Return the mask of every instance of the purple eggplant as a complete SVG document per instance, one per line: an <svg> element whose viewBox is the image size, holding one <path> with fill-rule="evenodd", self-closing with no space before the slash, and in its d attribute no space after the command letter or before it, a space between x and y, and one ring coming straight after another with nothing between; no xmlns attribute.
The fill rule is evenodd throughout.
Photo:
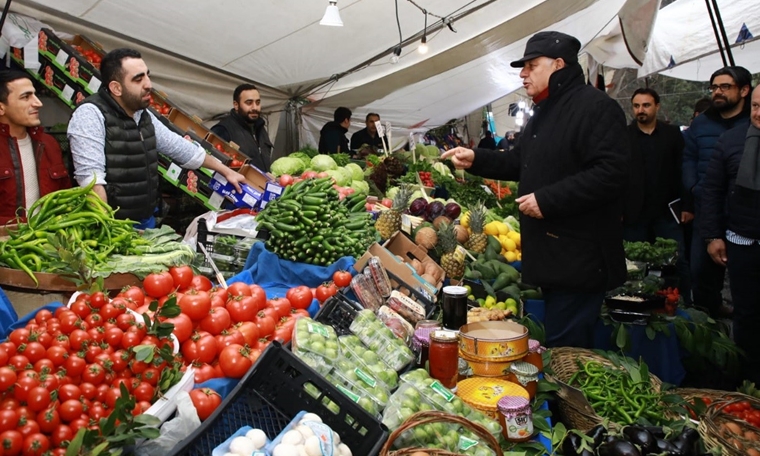
<svg viewBox="0 0 760 456"><path fill-rule="evenodd" d="M461 207L457 204L453 202L446 204L444 208L444 215L445 215L451 219L454 220L460 215L461 211Z"/></svg>
<svg viewBox="0 0 760 456"><path fill-rule="evenodd" d="M425 215L428 204L424 198L421 197L414 200L411 204L409 210L410 213L415 216L421 216Z"/></svg>
<svg viewBox="0 0 760 456"><path fill-rule="evenodd" d="M431 222L440 216L444 214L444 204L438 201L434 201L428 205L426 209L426 219Z"/></svg>

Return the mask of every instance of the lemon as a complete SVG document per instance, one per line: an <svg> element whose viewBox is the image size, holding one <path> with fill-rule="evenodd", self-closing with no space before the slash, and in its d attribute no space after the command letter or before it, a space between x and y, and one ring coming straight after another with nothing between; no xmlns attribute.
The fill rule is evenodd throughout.
<svg viewBox="0 0 760 456"><path fill-rule="evenodd" d="M517 250L517 246L515 242L511 239L508 239L504 242L503 247L507 250L511 252L515 252Z"/></svg>
<svg viewBox="0 0 760 456"><path fill-rule="evenodd" d="M461 215L460 220L460 225L461 225L466 228L469 228L469 223L470 215L469 211Z"/></svg>
<svg viewBox="0 0 760 456"><path fill-rule="evenodd" d="M516 243L516 245L520 246L521 244L521 237L520 233L519 233L512 231L507 234L508 237Z"/></svg>
<svg viewBox="0 0 760 456"><path fill-rule="evenodd" d="M489 223L485 225L484 229L484 233L488 235L498 236L499 235L499 231L497 223L499 223L494 221Z"/></svg>
<svg viewBox="0 0 760 456"><path fill-rule="evenodd" d="M518 257L518 256L515 252L511 251L506 251L508 252L504 253L504 258L510 263L517 261Z"/></svg>
<svg viewBox="0 0 760 456"><path fill-rule="evenodd" d="M496 301L495 297L491 296L487 296L487 297L485 301L486 306L493 306L496 302Z"/></svg>
<svg viewBox="0 0 760 456"><path fill-rule="evenodd" d="M500 310L505 310L509 307L508 306L505 302L501 301L503 302L498 302L495 307Z"/></svg>
<svg viewBox="0 0 760 456"><path fill-rule="evenodd" d="M520 261L521 261L522 257L522 256L521 252L518 252L517 255L517 260Z"/></svg>
<svg viewBox="0 0 760 456"><path fill-rule="evenodd" d="M496 221L499 234L500 235L507 235L510 231L508 226L505 223Z"/></svg>

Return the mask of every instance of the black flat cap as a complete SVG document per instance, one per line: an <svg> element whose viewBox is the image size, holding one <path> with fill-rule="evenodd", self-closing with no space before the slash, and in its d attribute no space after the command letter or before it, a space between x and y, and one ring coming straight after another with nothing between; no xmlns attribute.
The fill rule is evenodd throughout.
<svg viewBox="0 0 760 456"><path fill-rule="evenodd" d="M554 58L561 58L568 64L577 63L578 59L578 54L581 46L579 40L572 36L556 31L544 31L534 35L528 40L524 55L521 59L511 62L511 67L523 67L527 61L543 56Z"/></svg>

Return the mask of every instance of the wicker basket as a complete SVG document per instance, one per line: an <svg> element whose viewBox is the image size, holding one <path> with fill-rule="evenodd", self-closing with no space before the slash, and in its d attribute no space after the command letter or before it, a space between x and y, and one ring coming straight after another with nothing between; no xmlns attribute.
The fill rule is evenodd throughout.
<svg viewBox="0 0 760 456"><path fill-rule="evenodd" d="M745 456L749 454L760 454L760 442L751 440L728 431L724 432L721 426L727 423L734 423L740 429L743 434L750 431L760 437L760 430L746 422L722 411L728 405L747 400L756 408L760 409L760 401L750 396L744 396L725 402L712 403L707 409L700 423L698 429L708 451L718 446L721 450L723 456ZM755 453L750 453L748 449L754 449Z"/></svg>
<svg viewBox="0 0 760 456"><path fill-rule="evenodd" d="M553 377L563 382L567 382L579 369L576 359L583 363L593 360L607 366L614 366L611 361L589 350L570 347L559 347L551 350L551 359L550 368L554 372ZM603 418L591 410L586 410L575 402L558 394L558 405L563 418L563 422L567 424L569 429L577 429L586 431L603 422ZM662 384L660 379L650 373L650 381L654 390L659 392ZM616 423L610 421L609 426L613 428L617 427Z"/></svg>
<svg viewBox="0 0 760 456"><path fill-rule="evenodd" d="M406 431L416 426L439 422L445 422L459 424L469 429L481 438L481 442L485 442L495 452L496 456L503 456L503 453L496 439L485 428L462 417L438 411L427 411L416 413L407 419L400 427L393 431L379 453L379 456L401 456L410 455L416 452L422 451L427 453L431 456L464 456L459 453L454 453L446 450L438 449L414 448L408 448L396 450L391 450L391 448L398 437Z"/></svg>

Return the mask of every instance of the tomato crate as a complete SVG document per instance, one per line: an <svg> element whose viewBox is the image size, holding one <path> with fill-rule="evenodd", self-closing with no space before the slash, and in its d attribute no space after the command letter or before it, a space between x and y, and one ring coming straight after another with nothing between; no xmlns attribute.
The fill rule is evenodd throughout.
<svg viewBox="0 0 760 456"><path fill-rule="evenodd" d="M332 326L339 335L348 335L352 333L349 328L358 312L364 308L361 305L350 299L341 293L339 293L327 300L314 317L314 320L320 323Z"/></svg>
<svg viewBox="0 0 760 456"><path fill-rule="evenodd" d="M275 340L270 344L259 359L217 409L195 432L176 446L168 456L206 456L212 454L212 450L244 426L262 429L271 441L302 411L318 414L326 424L339 434L342 441L357 455L374 456L378 455L389 434L388 429L376 418L370 415Z"/></svg>

